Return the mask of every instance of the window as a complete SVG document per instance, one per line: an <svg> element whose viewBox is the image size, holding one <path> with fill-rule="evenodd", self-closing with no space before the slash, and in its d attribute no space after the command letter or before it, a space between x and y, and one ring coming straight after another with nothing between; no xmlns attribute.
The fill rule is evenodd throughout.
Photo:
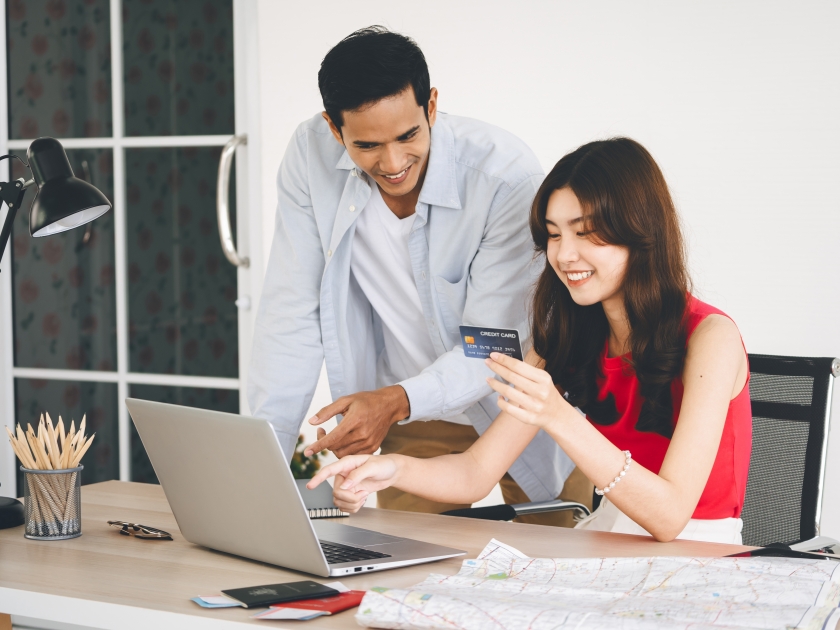
<svg viewBox="0 0 840 630"><path fill-rule="evenodd" d="M112 200L114 210L84 227L37 240L28 234L29 207L35 190L31 188L16 219L11 241L11 281L0 278L12 322L13 348L2 348L13 378L14 403L5 400L2 413L23 425L36 422L43 411L78 423L84 413L97 438L84 459L83 484L112 479L155 481L122 400L130 396L239 412L240 364L237 270L227 262L220 248L216 215L216 181L220 150L235 132L234 55L234 10L232 0L154 0L7 0L5 20L8 121L1 143L24 160L32 138L49 135L62 141L77 177L90 181ZM10 177L30 176L21 163L13 160ZM231 191L231 207L235 209L236 189Z"/></svg>

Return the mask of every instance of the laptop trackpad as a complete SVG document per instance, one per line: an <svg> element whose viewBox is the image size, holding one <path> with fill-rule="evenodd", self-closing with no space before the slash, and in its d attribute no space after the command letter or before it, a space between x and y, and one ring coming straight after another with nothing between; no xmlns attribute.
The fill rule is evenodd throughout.
<svg viewBox="0 0 840 630"><path fill-rule="evenodd" d="M329 522L323 522L313 521L312 524L318 537L323 540L339 544L346 544L364 547L401 542L405 539L355 527Z"/></svg>

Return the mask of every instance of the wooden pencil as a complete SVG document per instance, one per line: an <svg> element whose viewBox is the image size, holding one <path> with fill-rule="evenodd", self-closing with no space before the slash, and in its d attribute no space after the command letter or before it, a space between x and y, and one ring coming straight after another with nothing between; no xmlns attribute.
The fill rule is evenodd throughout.
<svg viewBox="0 0 840 630"><path fill-rule="evenodd" d="M39 449L39 454L45 467L48 471L53 469L52 462L47 451L46 443L43 432L39 431L36 443Z"/></svg>
<svg viewBox="0 0 840 630"><path fill-rule="evenodd" d="M77 467L80 463L82 458L89 448L96 434L94 433L87 441L84 445L79 451L76 455L70 467L73 468Z"/></svg>
<svg viewBox="0 0 840 630"><path fill-rule="evenodd" d="M26 433L27 441L33 454L36 466L35 465L35 469L46 469L43 462L41 457L40 450L37 444L37 439L30 433Z"/></svg>
<svg viewBox="0 0 840 630"><path fill-rule="evenodd" d="M70 451L69 446L70 445L69 441L65 440L64 444L62 446L62 451L60 461L62 470L69 467L69 455Z"/></svg>
<svg viewBox="0 0 840 630"><path fill-rule="evenodd" d="M84 439L84 432L82 428L81 426L75 435L71 445L72 448L77 448L79 441Z"/></svg>
<svg viewBox="0 0 840 630"><path fill-rule="evenodd" d="M59 459L59 452L56 432L48 412L46 415L47 420L45 440L48 446L48 452L50 456L50 459L54 469L60 469L61 467Z"/></svg>
<svg viewBox="0 0 840 630"><path fill-rule="evenodd" d="M26 455L25 451L23 451L22 446L17 441L11 431L6 426L7 433L9 434L10 442L15 453L18 458L25 467L29 468L30 463Z"/></svg>
<svg viewBox="0 0 840 630"><path fill-rule="evenodd" d="M72 446L74 439L76 431L75 426L75 421L71 421L70 430L67 436L67 440L66 441L67 445L65 449L65 456L64 467L68 468L71 461Z"/></svg>
<svg viewBox="0 0 840 630"><path fill-rule="evenodd" d="M35 534L42 535L40 529L40 525L44 520L41 510L40 494L34 484L28 479L29 475L27 474L27 480L28 490L31 502L31 515L34 522Z"/></svg>
<svg viewBox="0 0 840 630"><path fill-rule="evenodd" d="M32 469L37 468L34 457L32 453L25 435L19 423L17 429L18 442L21 447L22 451L24 451L28 459L24 463L25 467Z"/></svg>
<svg viewBox="0 0 840 630"><path fill-rule="evenodd" d="M43 470L54 470L46 449L44 432L41 431L39 425L39 437L35 437L34 432L31 437L30 441L40 461L40 468ZM47 476L47 480L43 483L46 488L52 488L54 493L60 493L60 488L56 480L52 479L52 476Z"/></svg>
<svg viewBox="0 0 840 630"><path fill-rule="evenodd" d="M37 468L37 466L32 458L32 454L29 449L29 446L24 442L16 442L18 450L20 451L18 457L23 464L25 466L31 470Z"/></svg>
<svg viewBox="0 0 840 630"><path fill-rule="evenodd" d="M43 454L51 469L55 469L56 468L54 464L53 459L50 454L50 441L46 429L44 429L42 424L39 428L38 437Z"/></svg>
<svg viewBox="0 0 840 630"><path fill-rule="evenodd" d="M77 472L74 472L67 474L69 481L69 489L64 509L63 518L63 522L69 526L70 519L70 515L75 512L76 494L75 490L76 486L76 480Z"/></svg>

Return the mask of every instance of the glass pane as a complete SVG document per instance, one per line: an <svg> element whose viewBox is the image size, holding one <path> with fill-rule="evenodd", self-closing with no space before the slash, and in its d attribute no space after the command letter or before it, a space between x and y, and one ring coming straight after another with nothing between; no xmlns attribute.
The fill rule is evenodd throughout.
<svg viewBox="0 0 840 630"><path fill-rule="evenodd" d="M232 134L234 130L232 0L176 1L123 0L123 13L125 124L126 134L132 136Z"/></svg>
<svg viewBox="0 0 840 630"><path fill-rule="evenodd" d="M129 326L129 362L131 371L226 377L238 377L238 341L236 295L236 269L224 258L219 241L215 207L215 188L220 147L188 148L126 149L127 179L127 227Z"/></svg>
<svg viewBox="0 0 840 630"><path fill-rule="evenodd" d="M40 136L67 137L99 137L112 135L110 10L108 0L7 0L7 44L9 103L9 138L35 138Z"/></svg>
<svg viewBox="0 0 840 630"><path fill-rule="evenodd" d="M15 219L12 244L13 261L15 366L111 371L117 366L114 231L113 212L109 212L92 222L69 231L40 238L32 238L29 233L29 208L37 190L31 186ZM76 176L89 181L103 192L109 199L113 199L113 162L111 149L81 149L66 151ZM19 161L11 160L13 178L32 177Z"/></svg>
<svg viewBox="0 0 840 630"><path fill-rule="evenodd" d="M84 456L81 463L85 467L82 473L82 484L119 479L119 467L117 383L106 383L27 379L17 378L15 382L16 421L25 430L30 423L36 431L41 413L48 412L55 423L61 415L68 430L71 420L75 420L77 429L83 416L86 415L86 435L97 434L90 448ZM20 494L23 488L22 475L18 469L17 489Z"/></svg>
<svg viewBox="0 0 840 630"><path fill-rule="evenodd" d="M239 413L239 390L212 389L142 385L133 385L129 388L131 397L167 403L233 413ZM135 427L132 421L131 426L131 481L147 483L159 483L157 478Z"/></svg>

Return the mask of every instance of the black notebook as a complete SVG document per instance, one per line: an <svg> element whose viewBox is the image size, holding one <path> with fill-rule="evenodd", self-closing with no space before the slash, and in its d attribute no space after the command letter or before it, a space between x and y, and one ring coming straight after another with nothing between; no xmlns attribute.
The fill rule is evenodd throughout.
<svg viewBox="0 0 840 630"><path fill-rule="evenodd" d="M229 598L239 602L246 608L265 607L275 604L299 600L329 597L338 595L340 591L309 580L304 581L222 590L223 594Z"/></svg>
<svg viewBox="0 0 840 630"><path fill-rule="evenodd" d="M310 519L346 517L350 514L342 511L333 503L332 488L329 483L323 482L312 491L305 487L309 480L296 480L297 485Z"/></svg>

